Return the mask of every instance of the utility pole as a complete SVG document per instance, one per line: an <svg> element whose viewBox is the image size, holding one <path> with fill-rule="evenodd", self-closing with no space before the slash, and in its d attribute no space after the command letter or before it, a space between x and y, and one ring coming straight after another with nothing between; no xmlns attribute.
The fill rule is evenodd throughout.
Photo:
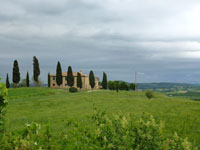
<svg viewBox="0 0 200 150"><path fill-rule="evenodd" d="M135 72L135 91L137 91L137 72Z"/></svg>

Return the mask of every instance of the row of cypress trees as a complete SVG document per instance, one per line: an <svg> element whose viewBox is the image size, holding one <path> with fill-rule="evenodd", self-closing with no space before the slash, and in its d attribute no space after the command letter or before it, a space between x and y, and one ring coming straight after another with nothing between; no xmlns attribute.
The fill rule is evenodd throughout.
<svg viewBox="0 0 200 150"><path fill-rule="evenodd" d="M17 60L14 60L13 66L13 70L12 75L13 73L12 80L14 84L16 84L17 87L20 81L20 74L18 62ZM33 78L36 83L40 82L39 81L40 70L38 58L37 60L36 56L34 56L33 59ZM26 80L26 86L29 87L30 85L29 74L27 71ZM9 77L7 73L6 82L6 87L9 88L10 88L10 86Z"/></svg>
<svg viewBox="0 0 200 150"><path fill-rule="evenodd" d="M33 58L33 78L36 83L39 82L39 78L40 72L39 62L35 55ZM17 60L14 60L13 69L13 77L12 79L14 84L18 85L20 81L20 74L18 62ZM58 60L56 71L56 82L59 86L61 85L63 81L62 74L62 70L60 62ZM74 79L73 75L72 68L70 65L68 68L67 81L67 83L71 88L74 84ZM89 74L89 82L92 89L95 87L95 77L93 71L91 70ZM105 89L107 89L107 76L105 72L103 72L102 88ZM77 87L81 89L82 87L82 82L81 75L78 71L77 78ZM26 80L26 86L29 87L30 85L29 74L27 71ZM6 82L6 87L9 88L10 88L10 86L9 77L7 73ZM48 85L50 88L50 74L48 74Z"/></svg>
<svg viewBox="0 0 200 150"><path fill-rule="evenodd" d="M59 87L63 82L62 70L60 62L58 60L56 71L56 82ZM74 84L74 78L72 68L71 66L68 67L67 76L67 83L71 88ZM92 89L95 87L95 77L93 71L91 70L89 74L89 82ZM80 73L78 71L77 76L77 84L76 86L81 89L82 87L82 81L81 77L82 78ZM50 87L50 72L48 75L48 87Z"/></svg>

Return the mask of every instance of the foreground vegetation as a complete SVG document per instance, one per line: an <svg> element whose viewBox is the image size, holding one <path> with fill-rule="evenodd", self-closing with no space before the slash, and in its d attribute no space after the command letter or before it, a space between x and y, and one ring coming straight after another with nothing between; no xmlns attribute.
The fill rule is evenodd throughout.
<svg viewBox="0 0 200 150"><path fill-rule="evenodd" d="M47 141L49 135L53 143L56 142L52 139L62 139L60 146L65 143L64 137L70 137L71 144L67 144L68 146L72 145L81 146L87 145L94 146L94 141L98 142L97 148L103 146L110 146L110 148L116 149L116 141L117 140L123 143L117 143L117 145L121 145L123 149L128 148L122 146L129 146L126 144L134 144L136 141L125 143L119 138L124 136L130 140L134 136L136 131L143 132L134 138L140 137L141 142L146 139L151 138L155 134L155 138L159 138L159 140L154 140L159 142L160 146L166 146L166 140L169 146L176 138L179 142L179 146L185 143L191 148L193 146L187 141L191 141L194 145L199 146L200 140L200 117L199 119L200 111L200 102L184 99L167 97L156 93L154 99L148 100L143 92L137 92L121 91L118 93L114 91L92 91L94 92L85 91L74 93L69 93L68 91L60 89L38 88L19 88L15 89L9 89L9 104L7 108L7 132L17 132L18 130L17 139L23 139L27 142L26 136L33 130L39 130L37 124L32 123L33 121L41 124L42 128L39 135L46 134L40 138L48 137L45 139L40 139L40 141ZM114 118L122 116L118 122L121 122L126 115L119 115L129 113L131 119L126 118L128 124L127 129L123 131L119 131L123 136L116 137L116 139L107 139L107 138L116 136L112 135L118 130L118 126L110 126L109 123L112 122L112 124L117 123ZM101 112L106 110L107 114L101 118L98 114L95 122L93 117L91 118L94 112L93 107L93 103ZM154 115L155 121L155 128L152 127L152 118L143 119L143 123L143 126L139 120L144 117L150 114ZM101 128L104 133L99 140L90 141L97 136L96 132L98 128ZM103 128L98 124L94 123L99 120L98 117L100 117L101 122L105 124ZM162 126L158 123L162 121L165 126L163 131L161 134L160 130ZM100 143L105 140L104 135L108 141L107 145ZM31 124L24 130L23 130L26 123ZM44 128L48 123L51 128ZM129 127L134 124L134 131ZM143 143L143 146L146 145L148 149L148 144ZM139 131L141 126L145 127ZM149 125L149 127L144 126L144 124ZM189 140L184 140L187 136ZM123 129L120 125L119 130ZM119 114L114 117L113 114ZM34 131L34 133L38 133L39 131ZM140 148L145 150L144 146ZM178 134L182 139L178 138ZM89 135L91 138L87 139ZM149 129L151 127L153 131ZM50 145L56 145L51 143ZM168 138L172 140L167 140Z"/></svg>
<svg viewBox="0 0 200 150"><path fill-rule="evenodd" d="M163 149L168 150L187 150L198 149L193 144L189 142L187 138L183 139L178 136L176 132L171 139L170 139L163 136L163 123L161 122L158 124L151 115L142 117L138 120L134 120L131 115L123 115L123 114L111 116L112 117L107 116L105 112L101 112L94 108L94 112L90 119L92 121L90 125L86 126L83 125L82 122L77 122L72 120L68 120L66 124L65 128L63 128L61 134L58 134L57 141L55 135L52 135L51 130L48 125L42 133L40 124L32 122L31 124L26 124L26 128L21 132L17 133L13 132L4 136L2 144L2 149L10 150L15 149L55 149L100 149L122 149L127 150L125 149L150 150L148 149L157 150ZM91 126L93 127L91 130Z"/></svg>

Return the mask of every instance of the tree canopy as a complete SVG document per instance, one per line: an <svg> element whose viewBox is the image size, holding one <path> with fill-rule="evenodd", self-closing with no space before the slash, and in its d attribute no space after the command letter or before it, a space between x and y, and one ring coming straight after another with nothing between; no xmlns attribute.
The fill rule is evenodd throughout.
<svg viewBox="0 0 200 150"><path fill-rule="evenodd" d="M26 86L29 87L30 86L29 73L27 71L26 80Z"/></svg>
<svg viewBox="0 0 200 150"><path fill-rule="evenodd" d="M81 89L82 87L82 78L80 73L78 71L77 80L77 87Z"/></svg>
<svg viewBox="0 0 200 150"><path fill-rule="evenodd" d="M71 88L74 84L74 78L72 70L72 67L70 66L68 67L67 78L67 83Z"/></svg>
<svg viewBox="0 0 200 150"><path fill-rule="evenodd" d="M20 75L19 68L17 60L14 60L13 71L13 83L18 84L20 80Z"/></svg>
<svg viewBox="0 0 200 150"><path fill-rule="evenodd" d="M105 72L103 72L103 74L102 87L103 89L107 89L107 76Z"/></svg>
<svg viewBox="0 0 200 150"><path fill-rule="evenodd" d="M35 82L38 82L38 78L40 74L40 70L38 58L37 60L36 56L34 56L33 59L33 78Z"/></svg>
<svg viewBox="0 0 200 150"><path fill-rule="evenodd" d="M48 87L50 87L50 73L48 73Z"/></svg>
<svg viewBox="0 0 200 150"><path fill-rule="evenodd" d="M10 84L8 75L7 73L6 82L6 88L10 88Z"/></svg>
<svg viewBox="0 0 200 150"><path fill-rule="evenodd" d="M92 89L95 87L95 79L93 71L91 70L89 74L89 82Z"/></svg>
<svg viewBox="0 0 200 150"><path fill-rule="evenodd" d="M62 71L60 62L58 61L56 72L56 82L59 87L61 85L63 81L62 76Z"/></svg>

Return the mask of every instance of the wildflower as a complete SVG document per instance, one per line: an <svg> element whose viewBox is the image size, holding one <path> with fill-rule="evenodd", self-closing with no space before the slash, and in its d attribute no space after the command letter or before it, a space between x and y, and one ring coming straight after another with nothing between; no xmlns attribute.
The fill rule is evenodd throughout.
<svg viewBox="0 0 200 150"><path fill-rule="evenodd" d="M96 135L99 136L100 136L101 132L102 131L98 128L96 131Z"/></svg>

